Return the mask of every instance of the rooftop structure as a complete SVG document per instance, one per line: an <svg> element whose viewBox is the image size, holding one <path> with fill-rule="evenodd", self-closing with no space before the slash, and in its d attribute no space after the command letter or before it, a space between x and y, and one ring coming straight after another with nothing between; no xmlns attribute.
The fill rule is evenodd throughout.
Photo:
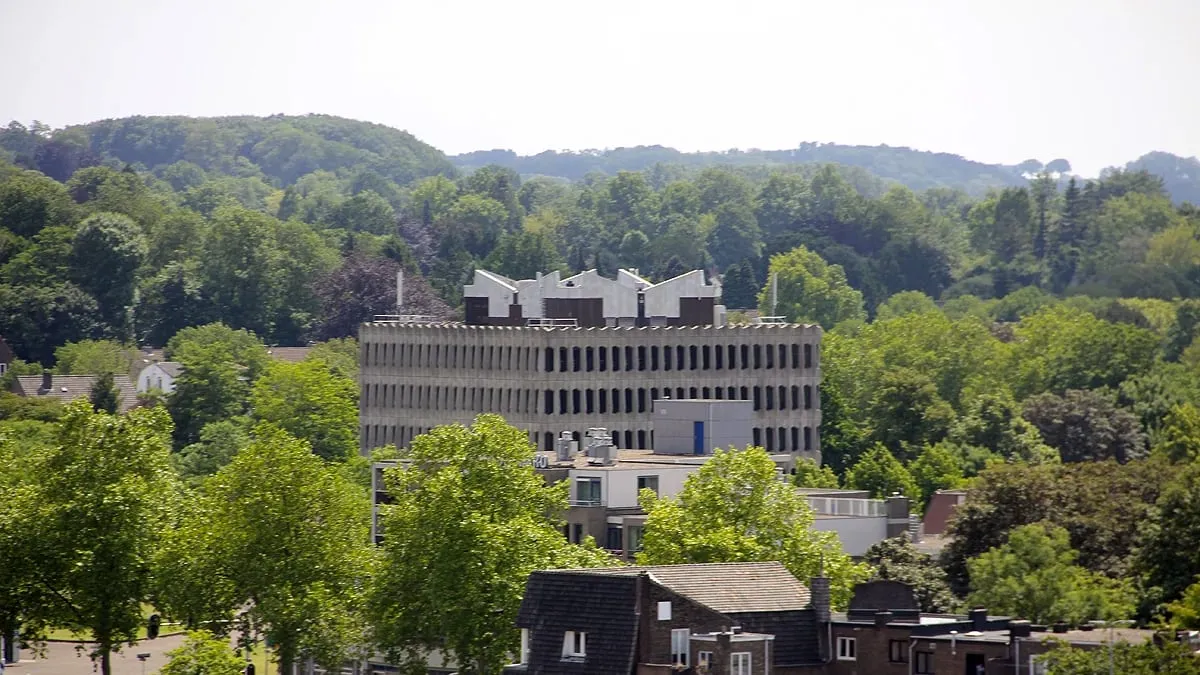
<svg viewBox="0 0 1200 675"><path fill-rule="evenodd" d="M65 404L80 399L88 399L92 388L97 379L96 375L55 375L47 372L39 376L18 376L12 386L12 391L20 396L54 398ZM113 376L113 384L118 394L118 412L126 412L137 405L137 393L133 382L129 376L119 374Z"/></svg>
<svg viewBox="0 0 1200 675"><path fill-rule="evenodd" d="M533 279L515 280L484 270L475 270L473 282L464 287L465 323L472 325L500 325L509 326L542 325L566 325L593 327L698 326L724 325L724 306L717 304L721 293L719 284L707 282L703 270L694 270L658 283L651 282L640 276L636 270L619 269L615 280L602 277L594 268L563 279L557 270Z"/></svg>

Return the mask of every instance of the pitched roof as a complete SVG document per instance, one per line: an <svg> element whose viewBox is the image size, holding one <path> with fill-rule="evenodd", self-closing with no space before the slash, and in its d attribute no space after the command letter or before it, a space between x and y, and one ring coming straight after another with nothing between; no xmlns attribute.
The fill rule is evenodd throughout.
<svg viewBox="0 0 1200 675"><path fill-rule="evenodd" d="M636 577L584 574L571 572L553 571L533 572L527 581L525 595L518 614L517 625L531 630L530 661L541 666L536 672L548 675L628 675L633 672L638 628ZM568 630L588 633L586 660L575 661L562 659L563 632Z"/></svg>
<svg viewBox="0 0 1200 675"><path fill-rule="evenodd" d="M169 361L165 361L155 364L168 375L173 378L178 378L184 369L180 362Z"/></svg>
<svg viewBox="0 0 1200 675"><path fill-rule="evenodd" d="M810 602L810 590L791 574L780 562L717 563L599 568L578 571L600 575L634 576L645 570L654 581L671 590L721 613L773 612L804 609Z"/></svg>
<svg viewBox="0 0 1200 675"><path fill-rule="evenodd" d="M308 355L312 347L270 347L267 352L269 356L282 361L296 363L304 360Z"/></svg>
<svg viewBox="0 0 1200 675"><path fill-rule="evenodd" d="M79 399L88 399L97 376L93 375L52 375L49 389L43 389L43 376L18 376L13 387L14 392L20 395L30 397L45 397L57 399L64 404ZM118 392L119 412L126 412L137 405L137 395L135 385L129 376L118 374L113 376L113 382Z"/></svg>

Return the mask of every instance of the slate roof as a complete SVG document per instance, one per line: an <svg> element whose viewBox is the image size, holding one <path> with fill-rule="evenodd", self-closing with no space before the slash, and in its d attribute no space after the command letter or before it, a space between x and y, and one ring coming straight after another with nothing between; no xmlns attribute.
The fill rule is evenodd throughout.
<svg viewBox="0 0 1200 675"><path fill-rule="evenodd" d="M530 575L517 620L518 627L530 629L531 640L529 665L526 672L532 675L629 675L634 668L638 626L637 603L637 577L595 574L588 571L537 571ZM584 631L587 635L586 658L578 661L561 659L564 631Z"/></svg>
<svg viewBox="0 0 1200 675"><path fill-rule="evenodd" d="M776 612L805 609L810 603L810 590L797 579L779 562L747 562L599 568L580 571L594 575L633 576L643 571L648 572L653 580L671 590L721 613Z"/></svg>
<svg viewBox="0 0 1200 675"><path fill-rule="evenodd" d="M51 386L47 391L42 389L43 375L17 377L12 390L19 395L30 397L45 397L54 398L65 404L78 399L88 399L94 382L97 376L91 375L52 375ZM129 376L118 374L113 377L114 385L118 391L119 412L125 412L136 406L137 402L136 386Z"/></svg>
<svg viewBox="0 0 1200 675"><path fill-rule="evenodd" d="M169 361L166 361L155 364L168 375L173 378L178 378L184 369L180 362Z"/></svg>

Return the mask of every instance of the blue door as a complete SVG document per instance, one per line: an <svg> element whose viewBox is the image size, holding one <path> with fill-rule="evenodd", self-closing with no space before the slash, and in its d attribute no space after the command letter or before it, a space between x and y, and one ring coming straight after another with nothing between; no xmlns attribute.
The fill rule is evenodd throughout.
<svg viewBox="0 0 1200 675"><path fill-rule="evenodd" d="M704 438L705 436L704 421L695 421L693 427L693 451L695 455L705 455L705 445Z"/></svg>

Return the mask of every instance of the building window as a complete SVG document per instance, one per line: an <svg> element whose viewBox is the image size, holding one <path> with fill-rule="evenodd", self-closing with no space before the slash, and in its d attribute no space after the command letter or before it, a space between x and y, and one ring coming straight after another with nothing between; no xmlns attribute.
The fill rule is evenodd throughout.
<svg viewBox="0 0 1200 675"><path fill-rule="evenodd" d="M629 543L628 552L638 552L642 549L642 545L644 533L644 527L639 525L640 526L630 526L628 529L628 541Z"/></svg>
<svg viewBox="0 0 1200 675"><path fill-rule="evenodd" d="M601 478L579 478L576 482L576 498L578 505L585 506L597 506L601 504L602 498Z"/></svg>
<svg viewBox="0 0 1200 675"><path fill-rule="evenodd" d="M659 493L659 475L645 475L637 477L637 488L639 493L644 489L651 489L657 496Z"/></svg>
<svg viewBox="0 0 1200 675"><path fill-rule="evenodd" d="M895 663L907 663L908 659L908 643L903 640L889 640L889 661Z"/></svg>
<svg viewBox="0 0 1200 675"><path fill-rule="evenodd" d="M672 629L671 637L672 664L676 665L689 666L690 629L684 628L682 629Z"/></svg>
<svg viewBox="0 0 1200 675"><path fill-rule="evenodd" d="M671 620L672 614L672 606L670 601L661 601L657 603L657 617L659 621L667 621Z"/></svg>
<svg viewBox="0 0 1200 675"><path fill-rule="evenodd" d="M804 352L804 368L813 368L813 346L810 344L806 344L803 346Z"/></svg>
<svg viewBox="0 0 1200 675"><path fill-rule="evenodd" d="M572 540L571 538L572 543L579 544L583 541L584 535L583 523L574 523L573 525Z"/></svg>
<svg viewBox="0 0 1200 675"><path fill-rule="evenodd" d="M530 646L530 631L526 628L521 628L521 641L520 664L529 664Z"/></svg>
<svg viewBox="0 0 1200 675"><path fill-rule="evenodd" d="M620 526L608 525L606 533L606 549L613 551L618 551L623 550L623 531Z"/></svg>
<svg viewBox="0 0 1200 675"><path fill-rule="evenodd" d="M856 639L849 637L838 637L837 642L837 656L838 660L856 660Z"/></svg>
<svg viewBox="0 0 1200 675"><path fill-rule="evenodd" d="M586 656L586 633L579 631L566 631L564 638L562 655L564 659L578 658L582 658Z"/></svg>
<svg viewBox="0 0 1200 675"><path fill-rule="evenodd" d="M730 675L751 675L751 665L752 661L750 652L736 652L731 654L731 660Z"/></svg>
<svg viewBox="0 0 1200 675"><path fill-rule="evenodd" d="M712 651L700 651L698 654L698 666L701 668L710 668L712 661Z"/></svg>
<svg viewBox="0 0 1200 675"><path fill-rule="evenodd" d="M920 675L932 675L933 671L933 652L927 652L917 651L914 656L915 664L914 672Z"/></svg>

